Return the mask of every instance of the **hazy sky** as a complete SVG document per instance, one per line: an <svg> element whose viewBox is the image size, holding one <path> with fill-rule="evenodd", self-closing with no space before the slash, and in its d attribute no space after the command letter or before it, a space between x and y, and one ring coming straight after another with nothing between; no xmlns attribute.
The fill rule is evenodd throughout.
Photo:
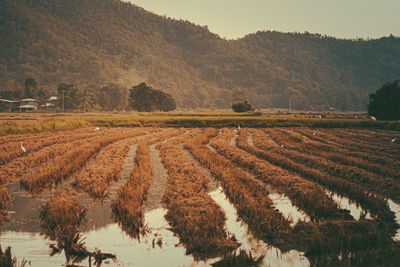
<svg viewBox="0 0 400 267"><path fill-rule="evenodd" d="M400 0L129 0L133 3L157 14L175 18L188 20L200 25L208 25L209 30L229 39L234 39L259 30L274 30L286 32L301 32L308 31L312 33L319 33L342 38L377 38L391 34L400 37Z"/></svg>

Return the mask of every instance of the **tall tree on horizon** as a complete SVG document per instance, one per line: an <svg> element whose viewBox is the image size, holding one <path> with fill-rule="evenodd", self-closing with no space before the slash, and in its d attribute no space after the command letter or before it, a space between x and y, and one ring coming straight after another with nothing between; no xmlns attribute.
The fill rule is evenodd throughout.
<svg viewBox="0 0 400 267"><path fill-rule="evenodd" d="M386 83L380 88L375 92L370 94L369 97L368 111L369 115L376 117L376 119L381 120L400 120L400 79L395 81Z"/></svg>
<svg viewBox="0 0 400 267"><path fill-rule="evenodd" d="M175 109L176 107L175 101L172 96L159 90L155 90L148 86L144 83L140 83L139 85L135 86L130 89L129 104L132 109L137 111L144 112L150 112L159 110L160 111L170 111Z"/></svg>
<svg viewBox="0 0 400 267"><path fill-rule="evenodd" d="M27 78L25 81L25 96L26 98L30 98L34 97L34 91L36 91L37 90L38 84L36 80L32 78Z"/></svg>

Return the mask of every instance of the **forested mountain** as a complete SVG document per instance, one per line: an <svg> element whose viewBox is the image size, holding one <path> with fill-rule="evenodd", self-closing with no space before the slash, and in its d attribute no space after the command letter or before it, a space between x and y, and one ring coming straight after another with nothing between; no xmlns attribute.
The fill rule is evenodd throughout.
<svg viewBox="0 0 400 267"><path fill-rule="evenodd" d="M86 84L96 84L103 85L110 82L121 84L129 88L142 82L173 95L179 107L230 107L232 88L240 87L247 90L250 103L257 108L272 107L287 107L291 97L294 108L327 108L365 110L369 93L375 90L385 82L400 78L400 38L391 36L375 40L342 40L329 37L305 33L258 32L237 40L226 40L208 31L207 27L198 26L186 21L172 19L156 15L134 5L116 0L0 0L0 84L4 85L13 78L21 83L28 77L34 78L41 84L55 89L59 83Z"/></svg>

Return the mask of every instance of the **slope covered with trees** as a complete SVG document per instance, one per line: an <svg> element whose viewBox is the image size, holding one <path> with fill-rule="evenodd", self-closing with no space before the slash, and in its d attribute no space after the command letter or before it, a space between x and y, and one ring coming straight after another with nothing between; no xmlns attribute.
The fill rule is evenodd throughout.
<svg viewBox="0 0 400 267"><path fill-rule="evenodd" d="M14 79L22 84L27 77L32 77L42 84L54 89L62 82L69 84L98 84L100 88L109 83L119 84L127 88L143 82L172 95L179 107L231 107L231 90L240 87L246 89L249 100L256 108L273 107L287 107L290 98L293 108L340 109L365 110L369 94L374 91L382 84L400 78L400 38L391 36L375 40L343 40L307 33L258 32L237 40L226 40L208 31L207 26L199 26L189 22L155 15L137 6L117 0L1 0L0 5L0 86L5 87Z"/></svg>

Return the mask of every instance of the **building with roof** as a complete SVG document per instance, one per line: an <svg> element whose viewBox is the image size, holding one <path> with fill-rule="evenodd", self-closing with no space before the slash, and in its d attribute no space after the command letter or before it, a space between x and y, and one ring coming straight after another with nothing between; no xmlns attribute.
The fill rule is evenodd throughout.
<svg viewBox="0 0 400 267"><path fill-rule="evenodd" d="M37 111L38 109L39 104L39 100L38 100L31 98L26 98L28 99L23 99L19 101L19 105L17 108L17 110L22 111Z"/></svg>
<svg viewBox="0 0 400 267"><path fill-rule="evenodd" d="M59 98L56 96L51 96L47 101L47 103L41 106L41 107L47 111L51 112L55 112L57 107L59 106Z"/></svg>

